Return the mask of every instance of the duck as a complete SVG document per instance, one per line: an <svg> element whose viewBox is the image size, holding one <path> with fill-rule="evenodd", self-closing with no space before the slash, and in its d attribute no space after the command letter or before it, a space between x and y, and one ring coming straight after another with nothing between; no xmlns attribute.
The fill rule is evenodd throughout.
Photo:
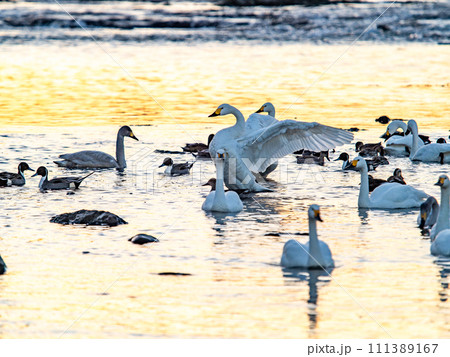
<svg viewBox="0 0 450 357"><path fill-rule="evenodd" d="M342 152L337 159L333 160L336 161L342 160L343 161L342 170L346 170L347 167L349 162L349 154L345 152ZM371 158L373 159L365 159L368 167L369 172L370 171L375 171L376 167L377 167L381 164L381 160L379 163L377 159ZM384 157L380 157L380 158L384 158L385 159Z"/></svg>
<svg viewBox="0 0 450 357"><path fill-rule="evenodd" d="M224 170L227 152L220 148L215 155L216 177L215 190L211 190L207 196L202 206L203 211L207 211L229 213L237 213L243 210L243 204L239 196L236 192L232 191L225 192L224 187Z"/></svg>
<svg viewBox="0 0 450 357"><path fill-rule="evenodd" d="M374 178L372 175L368 175L369 185L369 192L372 192L376 188L381 185L385 183L387 183L387 181L383 179Z"/></svg>
<svg viewBox="0 0 450 357"><path fill-rule="evenodd" d="M2 258L0 254L0 275L5 274L7 272L7 268L6 264Z"/></svg>
<svg viewBox="0 0 450 357"><path fill-rule="evenodd" d="M450 200L450 183L449 179L447 175L440 175L438 180L435 185L440 186L441 192L441 197L438 215L435 223L432 228L430 232L430 237L432 241L441 231L446 230L450 228L449 202Z"/></svg>
<svg viewBox="0 0 450 357"><path fill-rule="evenodd" d="M384 124L384 125L389 123L392 120L387 116L383 115L383 116L378 117L380 118L375 119L375 122L379 122L380 124Z"/></svg>
<svg viewBox="0 0 450 357"><path fill-rule="evenodd" d="M293 239L288 240L284 245L280 265L286 268L302 267L305 268L327 268L334 267L334 263L331 251L327 243L318 239L316 223L318 221L323 222L320 215L320 207L316 204L312 204L308 210L309 234L309 242L305 244L301 244L297 240Z"/></svg>
<svg viewBox="0 0 450 357"><path fill-rule="evenodd" d="M210 178L206 183L201 186L210 186L211 188L210 192L215 191L216 189L216 185L217 181L216 178ZM245 190L239 190L237 191L233 191L239 194L238 195L244 194L249 192ZM228 192L230 190L225 190L225 192Z"/></svg>
<svg viewBox="0 0 450 357"><path fill-rule="evenodd" d="M39 187L41 191L50 190L76 189L78 189L83 180L92 175L95 172L92 172L87 175L83 177L59 177L48 180L48 171L46 167L41 166L37 169L35 174L30 177L42 176L41 181L40 179Z"/></svg>
<svg viewBox="0 0 450 357"><path fill-rule="evenodd" d="M402 172L400 168L396 168L394 171L392 176L388 177L387 182L394 183L394 182L399 183L403 185L406 185L406 183L402 175Z"/></svg>
<svg viewBox="0 0 450 357"><path fill-rule="evenodd" d="M353 138L353 134L344 130L327 126L317 123L311 123L288 120L277 121L273 124L250 133L245 131L245 118L238 109L228 104L221 104L209 117L222 116L232 114L236 119L235 125L221 130L216 134L210 145L211 156L215 158L218 150L226 151L224 183L231 190L244 189L250 192L262 192L271 190L257 183L255 174L263 173L280 158L302 148L314 151L323 151L350 142ZM232 170L233 176L229 174Z"/></svg>
<svg viewBox="0 0 450 357"><path fill-rule="evenodd" d="M196 152L191 152L192 155L197 158L210 158L209 147L210 143L214 137L214 134L210 134L208 138L208 143L207 148L205 148L201 150L199 150L195 153Z"/></svg>
<svg viewBox="0 0 450 357"><path fill-rule="evenodd" d="M359 141L355 144L355 151L360 154L358 155L363 157L370 156L375 156L379 155L383 156L384 154L384 149L381 143L382 142L376 143L364 144L363 142Z"/></svg>
<svg viewBox="0 0 450 357"><path fill-rule="evenodd" d="M368 171L367 164L363 158L358 156L346 167L349 169L361 172L361 182L358 203L358 208L389 209L399 209L420 207L421 203L429 196L425 192L416 189L408 185L402 185L398 183L385 183L377 187L369 197Z"/></svg>
<svg viewBox="0 0 450 357"><path fill-rule="evenodd" d="M179 163L175 164L171 158L165 158L163 162L159 167L167 166L167 167L164 172L165 175L174 177L177 176L185 175L190 173L190 169L191 169L194 163Z"/></svg>
<svg viewBox="0 0 450 357"><path fill-rule="evenodd" d="M18 166L18 173L2 172L0 174L0 180L4 180L11 185L17 186L21 186L25 185L26 182L24 174L24 171L29 170L29 171L33 171L26 162L20 162Z"/></svg>
<svg viewBox="0 0 450 357"><path fill-rule="evenodd" d="M450 163L450 144L442 143L443 144L433 143L419 147L418 126L415 120L409 120L407 124L407 128L406 135L411 133L413 138L412 145L410 152L409 158L413 161L432 162L437 162L442 164L446 163Z"/></svg>
<svg viewBox="0 0 450 357"><path fill-rule="evenodd" d="M91 210L82 209L75 212L66 213L54 216L50 220L51 223L56 223L64 225L75 225L98 226L107 226L111 227L128 223L120 217L112 213L107 211Z"/></svg>
<svg viewBox="0 0 450 357"><path fill-rule="evenodd" d="M127 167L125 158L124 143L124 137L129 137L135 140L139 140L134 134L129 126L122 126L118 131L116 143L116 158L115 158L108 154L100 151L87 150L69 154L63 154L58 157L64 160L60 161L54 161L54 163L61 167L82 169L89 168L93 169L114 168L121 170Z"/></svg>
<svg viewBox="0 0 450 357"><path fill-rule="evenodd" d="M327 158L329 162L328 153L328 151L321 152L317 153L313 153L308 151L304 151L302 155L303 156L296 156L297 164L315 164L323 166L325 162L325 158Z"/></svg>
<svg viewBox="0 0 450 357"><path fill-rule="evenodd" d="M208 137L208 144L198 143L186 143L184 147L182 147L182 150L185 152L196 153L200 151L207 150L211 141L213 140L214 134L210 134Z"/></svg>
<svg viewBox="0 0 450 357"><path fill-rule="evenodd" d="M421 204L419 214L417 218L417 223L420 229L428 229L432 228L435 223L436 223L439 212L439 205L435 197L429 196L426 201Z"/></svg>
<svg viewBox="0 0 450 357"><path fill-rule="evenodd" d="M430 253L435 256L450 256L450 222L449 211L450 189L450 183L449 179L447 175L441 175L435 185L441 186L441 203L437 220L431 231L430 236L431 240Z"/></svg>
<svg viewBox="0 0 450 357"><path fill-rule="evenodd" d="M441 144L445 144L448 142L444 139L446 138L438 138L436 142L436 143Z"/></svg>

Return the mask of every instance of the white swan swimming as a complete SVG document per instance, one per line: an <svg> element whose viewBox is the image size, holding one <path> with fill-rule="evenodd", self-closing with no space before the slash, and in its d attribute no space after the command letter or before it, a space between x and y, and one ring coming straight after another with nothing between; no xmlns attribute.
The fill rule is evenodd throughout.
<svg viewBox="0 0 450 357"><path fill-rule="evenodd" d="M394 154L409 155L411 149L413 145L413 135L391 135L401 128L405 134L407 131L407 123L401 120L393 120L388 125L385 133L380 137L384 138L388 138L385 144L385 150L390 154ZM424 146L424 143L420 137L419 137L417 142L419 147Z"/></svg>
<svg viewBox="0 0 450 357"><path fill-rule="evenodd" d="M129 126L122 126L118 131L116 143L116 159L109 154L99 151L86 150L70 154L65 154L58 156L64 160L60 161L54 161L58 166L70 168L115 168L122 169L126 168L125 154L124 149L124 137L127 136L135 140L139 140L134 134Z"/></svg>
<svg viewBox="0 0 450 357"><path fill-rule="evenodd" d="M354 160L350 162L346 169L360 171L361 175L361 182L358 200L358 208L396 209L420 207L421 203L429 196L425 192L416 189L408 185L403 185L399 183L385 183L375 188L371 195L369 197L369 190L368 171L367 164L363 158L358 156Z"/></svg>
<svg viewBox="0 0 450 357"><path fill-rule="evenodd" d="M224 189L224 162L226 158L227 153L223 150L218 150L215 157L216 173L216 182L215 191L211 191L206 198L202 206L203 210L216 212L235 213L240 212L243 208L242 202L236 192L232 191L225 192Z"/></svg>
<svg viewBox="0 0 450 357"><path fill-rule="evenodd" d="M436 185L441 186L441 203L439 213L436 224L434 225L432 230L430 236L432 242L430 247L430 251L432 255L439 256L450 256L450 222L449 211L450 189L450 183L449 179L447 175L441 175Z"/></svg>
<svg viewBox="0 0 450 357"><path fill-rule="evenodd" d="M417 223L420 229L428 229L432 228L435 223L436 223L439 212L439 205L436 199L432 196L429 196L426 201L421 204L419 214L417 218Z"/></svg>
<svg viewBox="0 0 450 357"><path fill-rule="evenodd" d="M438 182L434 185L441 186L441 197L438 216L436 222L432 228L430 232L430 237L432 241L442 230L450 229L449 203L450 199L450 182L447 175L441 175L438 180Z"/></svg>
<svg viewBox="0 0 450 357"><path fill-rule="evenodd" d="M210 117L232 114L236 117L236 125L220 130L215 136L210 145L210 151L213 158L219 150L223 149L228 153L225 162L225 171L224 180L227 187L231 189L245 189L252 192L271 191L256 182L254 173L265 172L267 168L273 164L280 158L301 149L307 149L313 151L324 151L351 141L354 135L347 131L315 123L300 122L292 120L283 120L251 133L246 133L244 116L238 109L228 104L221 104Z"/></svg>
<svg viewBox="0 0 450 357"><path fill-rule="evenodd" d="M406 135L412 132L413 141L409 156L412 161L433 162L450 163L450 144L442 143L434 143L426 145L419 147L418 127L415 120L409 120L407 124L407 130Z"/></svg>
<svg viewBox="0 0 450 357"><path fill-rule="evenodd" d="M296 240L292 239L286 242L283 249L280 265L287 268L299 267L316 268L326 268L335 266L332 258L332 254L330 249L326 243L318 239L316 225L316 221L322 221L320 214L320 209L318 205L314 204L308 208L309 232L309 242L305 244L301 244Z"/></svg>

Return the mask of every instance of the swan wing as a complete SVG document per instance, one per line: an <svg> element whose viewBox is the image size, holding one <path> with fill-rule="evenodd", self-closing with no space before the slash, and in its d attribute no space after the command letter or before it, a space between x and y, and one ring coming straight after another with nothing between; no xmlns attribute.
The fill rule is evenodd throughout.
<svg viewBox="0 0 450 357"><path fill-rule="evenodd" d="M118 166L117 161L110 155L106 153L99 151L81 151L75 153L69 154L65 154L58 156L64 161L54 161L60 166L68 167L87 168L117 168Z"/></svg>
<svg viewBox="0 0 450 357"><path fill-rule="evenodd" d="M439 255L444 256L450 256L450 229L447 229L440 232L432 243L430 247L430 251L432 255L439 256Z"/></svg>
<svg viewBox="0 0 450 357"><path fill-rule="evenodd" d="M284 120L252 133L248 133L243 137L236 139L238 146L241 150L241 158L247 158L254 164L258 163L260 173L268 167L277 159L301 149L307 149L313 151L324 151L349 142L353 139L353 134L347 131L313 122L303 122L292 120Z"/></svg>
<svg viewBox="0 0 450 357"><path fill-rule="evenodd" d="M445 157L445 162L449 162L448 156L450 156L450 144L441 144L434 143L423 146L419 149L414 156L413 160L423 161L430 162L439 162L440 160L439 155L442 153L446 154Z"/></svg>
<svg viewBox="0 0 450 357"><path fill-rule="evenodd" d="M282 255L280 265L287 268L300 267L308 267L308 262L309 254L308 256L309 247L298 242L297 240L291 239L286 242L284 246Z"/></svg>
<svg viewBox="0 0 450 357"><path fill-rule="evenodd" d="M243 208L243 204L239 196L236 192L232 191L229 191L225 193L226 203L227 201L227 206L229 210L229 212L240 212Z"/></svg>
<svg viewBox="0 0 450 357"><path fill-rule="evenodd" d="M397 209L406 208L419 207L421 204L428 196L425 192L414 188L408 185L404 185L397 183L386 183L377 187L372 193L370 197L371 205L372 208L378 208Z"/></svg>

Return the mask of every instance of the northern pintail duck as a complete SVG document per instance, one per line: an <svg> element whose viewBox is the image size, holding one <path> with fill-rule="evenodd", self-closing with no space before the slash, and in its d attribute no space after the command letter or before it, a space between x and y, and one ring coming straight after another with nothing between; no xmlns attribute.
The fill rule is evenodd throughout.
<svg viewBox="0 0 450 357"><path fill-rule="evenodd" d="M70 154L65 154L58 156L64 160L62 161L54 161L59 167L76 168L116 168L120 170L126 168L126 164L124 148L124 137L129 137L135 140L139 140L134 134L129 126L122 126L118 131L116 143L116 158L115 158L108 154L100 151L92 151L90 150L82 151Z"/></svg>
<svg viewBox="0 0 450 357"><path fill-rule="evenodd" d="M59 177L48 180L48 171L45 166L40 166L32 177L40 175L42 177L39 184L40 191L51 190L74 189L76 189L79 187L82 181L94 173L93 172L83 177Z"/></svg>
<svg viewBox="0 0 450 357"><path fill-rule="evenodd" d="M209 146L210 143L214 137L214 134L210 134L208 137L208 144L200 143L186 143L186 145L182 148L184 152L196 153L200 151L207 150Z"/></svg>
<svg viewBox="0 0 450 357"><path fill-rule="evenodd" d="M360 154L358 155L363 157L370 156L377 156L378 154L382 156L384 155L384 149L381 143L382 142L376 143L364 144L363 142L359 141L355 144L355 151Z"/></svg>
<svg viewBox="0 0 450 357"><path fill-rule="evenodd" d="M164 174L170 176L178 176L182 175L189 174L191 169L193 165L193 163L187 163L189 162L184 163L174 164L172 159L170 158L165 158L163 162L159 167L168 166L165 170Z"/></svg>
<svg viewBox="0 0 450 357"><path fill-rule="evenodd" d="M216 178L210 178L206 183L201 186L210 186L211 188L210 192L215 191L216 189ZM241 195L243 194L248 193L248 190L232 190L235 192L239 194L237 195ZM225 192L231 191L227 189Z"/></svg>
<svg viewBox="0 0 450 357"><path fill-rule="evenodd" d="M18 186L22 186L26 184L24 173L27 170L34 171L34 170L30 168L28 164L24 162L21 162L18 166L18 173L2 172L0 174L0 180L5 181L6 181L8 187L9 186L13 185Z"/></svg>
<svg viewBox="0 0 450 357"><path fill-rule="evenodd" d="M328 151L324 151L316 153L317 152L312 152L305 150L304 150L302 154L302 156L296 156L297 162L299 164L317 164L323 166L326 158L329 160L328 153Z"/></svg>

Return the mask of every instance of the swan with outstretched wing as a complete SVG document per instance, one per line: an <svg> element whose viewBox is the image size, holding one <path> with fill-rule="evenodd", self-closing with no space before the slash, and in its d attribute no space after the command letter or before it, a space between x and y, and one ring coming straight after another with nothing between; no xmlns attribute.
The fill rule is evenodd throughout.
<svg viewBox="0 0 450 357"><path fill-rule="evenodd" d="M218 150L225 149L229 156L225 163L225 185L231 189L244 189L255 192L268 191L268 189L256 182L255 173L263 172L278 159L300 149L305 149L313 151L324 151L349 142L353 139L353 134L344 130L315 123L301 122L293 120L278 121L273 124L250 133L245 130L245 120L241 112L236 108L228 104L221 104L211 116L233 114L236 118L236 125L220 130L215 136L210 145L210 154L215 155Z"/></svg>

